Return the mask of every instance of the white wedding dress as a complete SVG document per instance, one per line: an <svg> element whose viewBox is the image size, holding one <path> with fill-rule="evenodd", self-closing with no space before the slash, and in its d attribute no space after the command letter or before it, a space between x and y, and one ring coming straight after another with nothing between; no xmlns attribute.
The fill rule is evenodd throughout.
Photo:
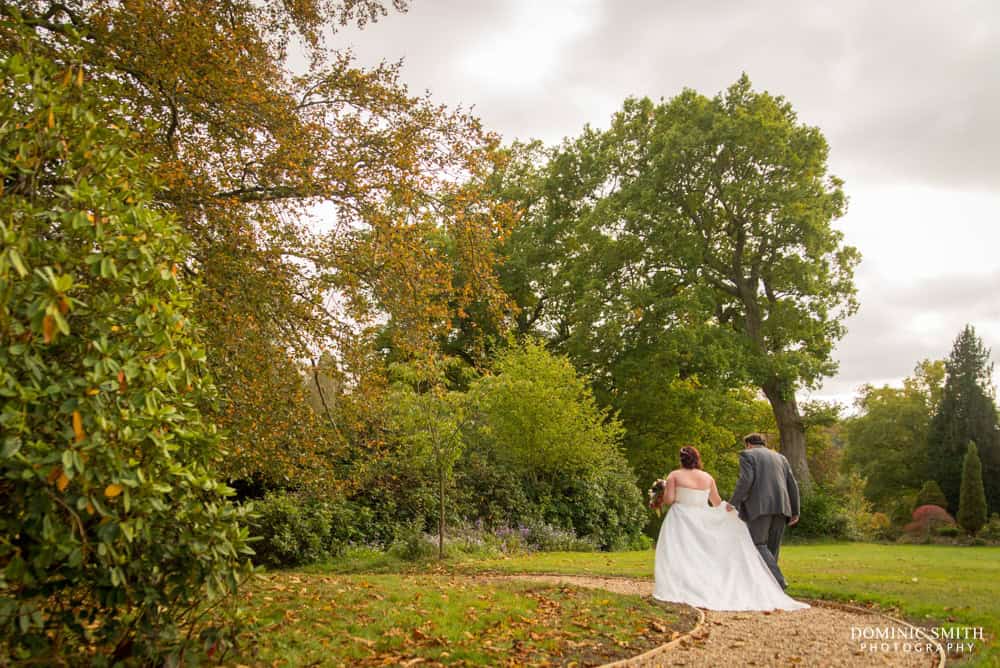
<svg viewBox="0 0 1000 668"><path fill-rule="evenodd" d="M662 524L656 545L654 598L664 601L679 602L706 609L734 611L765 610L797 610L811 607L786 596L753 544L747 527L735 511L727 511L724 504L716 508L708 505L709 491L677 486L675 500Z"/></svg>

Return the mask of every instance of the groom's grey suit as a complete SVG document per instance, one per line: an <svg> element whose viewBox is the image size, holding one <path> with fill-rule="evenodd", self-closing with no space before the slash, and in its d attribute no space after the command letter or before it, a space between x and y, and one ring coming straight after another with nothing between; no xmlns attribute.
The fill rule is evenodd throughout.
<svg viewBox="0 0 1000 668"><path fill-rule="evenodd" d="M778 566L777 560L784 529L791 517L799 515L800 509L799 489L789 463L784 456L764 446L755 446L744 449L740 454L740 473L730 504L738 510L740 518L747 523L753 542L780 585L784 588L787 584Z"/></svg>

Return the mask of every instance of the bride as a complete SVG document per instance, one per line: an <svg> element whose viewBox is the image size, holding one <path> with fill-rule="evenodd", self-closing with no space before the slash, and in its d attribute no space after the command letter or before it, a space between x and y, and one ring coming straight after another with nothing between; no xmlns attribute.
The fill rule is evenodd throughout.
<svg viewBox="0 0 1000 668"><path fill-rule="evenodd" d="M659 506L671 505L656 542L654 599L679 602L706 609L735 611L758 610L795 610L811 607L787 596L784 592L753 543L747 526L727 504L723 504L712 476L702 470L700 454L696 448L687 445L680 450L681 467L668 475Z"/></svg>

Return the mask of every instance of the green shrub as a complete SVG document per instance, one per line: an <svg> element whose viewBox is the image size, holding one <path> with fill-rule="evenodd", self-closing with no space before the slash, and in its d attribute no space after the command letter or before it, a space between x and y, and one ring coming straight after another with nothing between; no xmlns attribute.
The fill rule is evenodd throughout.
<svg viewBox="0 0 1000 668"><path fill-rule="evenodd" d="M904 492L897 497L889 506L889 516L893 526L900 528L911 521L913 511L917 506L917 493L913 492Z"/></svg>
<svg viewBox="0 0 1000 668"><path fill-rule="evenodd" d="M321 560L326 556L331 536L332 516L319 504L308 504L293 496L277 491L252 504L256 517L253 526L253 534L258 540L254 544L256 562L271 567L285 567L311 563Z"/></svg>
<svg viewBox="0 0 1000 668"><path fill-rule="evenodd" d="M603 467L590 476L573 478L563 488L554 490L551 494L551 500L540 508L542 516L551 524L571 528L576 535L589 538L604 550L616 550L627 549L638 542L646 520L646 508L634 477L624 457L616 453L608 459Z"/></svg>
<svg viewBox="0 0 1000 668"><path fill-rule="evenodd" d="M363 527L363 536L351 542L361 542L387 550L406 527L416 521L423 524L425 530L435 529L439 508L437 482L431 470L401 449L392 451L368 464L367 476L348 500L352 508L363 509L366 515L358 525ZM446 494L446 518L448 526L458 525L464 517L474 517L466 501L468 494L465 489L468 481L456 480L454 489ZM455 473L460 473L464 465L460 462Z"/></svg>
<svg viewBox="0 0 1000 668"><path fill-rule="evenodd" d="M424 523L422 517L401 526L397 532L396 539L390 547L389 553L398 558L408 561L421 561L431 559L437 556L437 538L424 532Z"/></svg>
<svg viewBox="0 0 1000 668"><path fill-rule="evenodd" d="M369 511L343 500L318 500L303 494L291 494L282 491L269 493L264 499L253 503L254 519L253 525L255 562L272 568L297 566L322 561L342 553L347 546L364 540L371 515Z"/></svg>
<svg viewBox="0 0 1000 668"><path fill-rule="evenodd" d="M833 494L817 485L811 493L803 495L801 501L800 522L790 530L798 537L844 539L848 537L848 520L839 501Z"/></svg>
<svg viewBox="0 0 1000 668"><path fill-rule="evenodd" d="M935 534L942 537L953 538L962 535L962 531L956 526L944 525L946 526L940 526L933 530Z"/></svg>
<svg viewBox="0 0 1000 668"><path fill-rule="evenodd" d="M836 501L846 521L845 536L848 540L863 541L876 539L876 525L880 523L880 519L876 518L872 510L872 504L865 495L866 480L856 472L852 472L848 475L842 476L837 482L839 493L835 495Z"/></svg>
<svg viewBox="0 0 1000 668"><path fill-rule="evenodd" d="M646 511L634 475L620 450L622 430L619 420L597 404L587 384L567 359L550 354L541 343L529 342L506 349L498 356L493 375L484 376L470 387L479 416L467 433L468 451L459 466L459 478L472 492L465 495L471 506L460 510L468 520L483 519L494 527L542 522L584 537L604 549L616 549L636 543L646 520Z"/></svg>
<svg viewBox="0 0 1000 668"><path fill-rule="evenodd" d="M500 527L541 520L541 509L528 498L521 476L522 472L515 467L498 462L492 452L481 444L469 448L459 465L456 475L456 482L459 492L459 511L468 522L478 522L487 527Z"/></svg>
<svg viewBox="0 0 1000 668"><path fill-rule="evenodd" d="M991 542L1000 541L1000 515L993 513L989 520L977 534L977 536Z"/></svg>
<svg viewBox="0 0 1000 668"><path fill-rule="evenodd" d="M199 622L198 609L235 592L249 550L242 511L227 500L233 492L213 474L223 455L214 428L203 420L199 408L214 400L214 390L206 375L198 328L190 319L192 297L178 279L186 258L186 240L178 226L158 209L149 161L131 150L136 141L122 115L102 106L112 92L84 80L81 64L65 62L58 66L33 53L38 45L25 36L19 52L0 59L0 175L4 188L0 203L0 565L0 656L38 665L166 664L184 654L193 660L198 648L223 645L235 627ZM6 24L8 45L17 38Z"/></svg>
<svg viewBox="0 0 1000 668"><path fill-rule="evenodd" d="M917 494L913 507L925 505L935 505L944 508L948 507L947 499L937 482L933 480L930 480L925 482Z"/></svg>
<svg viewBox="0 0 1000 668"><path fill-rule="evenodd" d="M373 514L369 509L346 499L339 498L322 502L330 518L330 535L326 550L330 556L339 556L349 546L368 542L368 537L372 534Z"/></svg>
<svg viewBox="0 0 1000 668"><path fill-rule="evenodd" d="M868 540L894 540L898 537L899 532L892 524L889 518L886 514L880 512L876 512L871 514L866 536Z"/></svg>
<svg viewBox="0 0 1000 668"><path fill-rule="evenodd" d="M633 475L624 458L615 454L597 471L555 480L534 480L524 471L493 459L488 450L473 448L459 464L456 479L460 493L456 495L457 505L454 512L459 513L467 523L481 522L487 528L527 526L547 524L572 533L605 550L634 549L651 543L642 539L646 510ZM501 549L509 553L512 545Z"/></svg>

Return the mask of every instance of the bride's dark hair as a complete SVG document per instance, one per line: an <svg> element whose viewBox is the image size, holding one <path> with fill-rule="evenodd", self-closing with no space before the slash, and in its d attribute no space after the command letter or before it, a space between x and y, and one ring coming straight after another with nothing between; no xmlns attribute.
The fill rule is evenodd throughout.
<svg viewBox="0 0 1000 668"><path fill-rule="evenodd" d="M682 466L687 469L702 469L702 461L699 451L694 446L685 446L680 449L680 461Z"/></svg>

